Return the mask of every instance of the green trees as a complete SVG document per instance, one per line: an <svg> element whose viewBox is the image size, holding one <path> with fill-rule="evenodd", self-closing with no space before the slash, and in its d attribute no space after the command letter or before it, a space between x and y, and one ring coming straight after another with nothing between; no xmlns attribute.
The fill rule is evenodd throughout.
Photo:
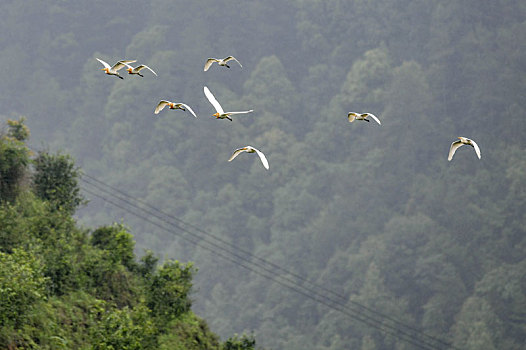
<svg viewBox="0 0 526 350"><path fill-rule="evenodd" d="M78 183L80 172L68 155L52 155L43 151L36 156L34 170L29 167L30 153L24 142L29 134L22 120L18 122L10 121L9 134L0 138L0 159L9 161L4 168L3 181L8 185L27 181L26 185L5 189L0 208L0 347L11 349L217 349L253 349L256 343L250 338L233 338L222 344L216 335L209 330L205 321L195 316L191 311L192 301L190 297L195 269L191 263L182 264L177 261L168 261L157 267L157 260L150 252L138 260L134 252L135 243L133 237L123 225L114 224L92 230L78 228L72 215L82 200Z"/></svg>
<svg viewBox="0 0 526 350"><path fill-rule="evenodd" d="M5 342L7 335L7 330L13 331L22 325L27 319L28 313L35 305L38 301L45 300L46 296L46 285L50 280L44 276L42 263L22 249L15 249L10 253L0 252L0 327L3 331L0 332L0 337Z"/></svg>
<svg viewBox="0 0 526 350"><path fill-rule="evenodd" d="M495 338L500 337L502 332L502 326L496 316L492 311L487 301L476 297L470 297L463 306L456 324L455 333L455 345L462 348L469 349L480 349L489 350L498 349Z"/></svg>
<svg viewBox="0 0 526 350"><path fill-rule="evenodd" d="M8 130L6 134L0 133L0 202L10 201L11 202L15 199L26 174L26 168L29 162L30 151L25 147L24 143L29 137L29 130L24 123L25 119L21 118L19 121L8 120Z"/></svg>
<svg viewBox="0 0 526 350"><path fill-rule="evenodd" d="M94 340L93 349L99 350L116 349L129 349L133 350L148 349L154 349L158 347L156 336L157 331L149 315L148 309L142 306L139 306L133 309L126 307L119 309L115 309L100 315L100 320L90 332Z"/></svg>
<svg viewBox="0 0 526 350"><path fill-rule="evenodd" d="M520 339L524 333L523 327L525 319L525 315L522 311L526 302L524 290L523 273L526 262L510 265L504 265L487 273L481 281L477 283L474 295L468 298L463 305L454 327L455 345L467 349L497 349L501 348L514 349L520 349L523 345Z"/></svg>
<svg viewBox="0 0 526 350"><path fill-rule="evenodd" d="M253 337L248 336L245 334L241 335L243 336L235 336L226 340L222 348L220 349L225 350L250 350L255 349L255 341Z"/></svg>
<svg viewBox="0 0 526 350"><path fill-rule="evenodd" d="M0 82L3 118L27 114L31 119L12 121L0 134L0 251L9 255L22 249L42 264L46 298L35 300L22 319L24 334L43 347L81 348L90 343L87 328L99 331L100 347L135 346L184 349L219 348L223 345L189 309L192 304L226 340L233 332L250 332L273 348L300 349L314 347L326 350L348 347L379 350L412 347L281 287L136 218L126 216L126 225L106 225L128 214L108 204L85 206L78 190L81 173L65 153L42 152L34 156L25 145L31 125L33 145L44 141L73 154L85 171L172 216L183 219L248 252L264 258L342 295L444 339L451 339L457 347L517 348L524 337L520 273L526 252L525 72L524 55L526 5L520 0L413 1L369 0L219 1L157 0L131 5L125 1L81 3L55 1L51 6L28 2L2 1L0 64L10 69ZM130 58L153 67L160 76L109 78L102 73L95 56L111 60ZM211 119L212 108L203 94L203 85L208 85L225 107L255 109L231 122ZM465 149L447 163L447 151L455 136L473 137L482 148L481 161ZM161 97L189 103L199 116L195 119L171 110L155 116L152 111ZM248 144L258 147L269 157L270 171L249 157L226 161L234 148ZM244 67L202 69L206 57L235 55ZM347 111L371 111L383 124L346 121ZM135 253L145 247L168 259L164 268L151 253L137 261ZM70 215L77 210L82 223L104 225L94 230L78 228ZM114 327L121 321L130 337ZM191 265L176 262L195 260L199 273ZM244 346L238 338L232 346Z"/></svg>
<svg viewBox="0 0 526 350"><path fill-rule="evenodd" d="M156 274L151 277L148 287L147 305L154 315L160 318L161 322L166 323L189 311L191 306L191 301L189 297L190 290L192 286L191 282L193 269L191 264L185 266L176 261L174 262L167 262L158 270Z"/></svg>
<svg viewBox="0 0 526 350"><path fill-rule="evenodd" d="M83 201L78 182L80 179L80 170L74 166L74 162L70 156L60 154L52 155L47 152L40 152L34 161L35 173L33 181L36 195L43 200L49 201L56 210L61 209L73 213Z"/></svg>
<svg viewBox="0 0 526 350"><path fill-rule="evenodd" d="M109 253L109 258L115 262L124 265L130 270L135 267L134 254L134 243L132 235L121 225L116 225L98 228L91 234L91 244L96 247Z"/></svg>

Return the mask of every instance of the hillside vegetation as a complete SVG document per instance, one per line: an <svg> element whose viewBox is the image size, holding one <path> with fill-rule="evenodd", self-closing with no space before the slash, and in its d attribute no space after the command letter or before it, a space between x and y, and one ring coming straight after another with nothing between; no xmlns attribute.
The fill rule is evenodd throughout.
<svg viewBox="0 0 526 350"><path fill-rule="evenodd" d="M192 301L190 295L196 270L192 263L183 264L178 261L166 261L158 267L157 258L150 252L137 259L134 253L134 239L123 224L114 224L93 229L80 228L71 215L84 200L79 191L80 172L68 155L42 152L35 154L24 144L30 133L22 121L10 121L5 133L0 134L0 349L120 349L189 349L246 350L255 349L255 340L248 336L234 336L221 343L218 336L211 332L206 322L191 311Z"/></svg>
<svg viewBox="0 0 526 350"><path fill-rule="evenodd" d="M91 193L104 194L80 179L86 191L74 195L91 200L75 214L83 226L96 227L123 221L127 227L111 226L102 232L133 232L137 256L149 248L162 260L193 261L200 270L192 281L196 293L193 308L223 340L236 333L253 333L261 346L277 349L362 350L423 349L401 338L398 326L390 334L385 326L400 322L461 349L523 349L526 338L526 4L524 0L267 0L35 1L1 1L0 64L10 70L0 79L2 119L26 117L35 143L70 153L87 174L175 218L188 222L238 249L262 258L342 297L334 309L314 299L302 285L296 291L244 268L238 258L185 241L185 233L172 234L141 218ZM131 258L133 268L116 261L117 276L111 290L93 288L94 297L119 306L119 317L140 318L148 299L136 300L148 278L136 276L143 263ZM144 71L144 78L123 73L123 80L104 74L96 57L113 63L120 59L134 59L153 68L159 76ZM52 259L59 281L45 288L83 290L90 279L70 280L78 271L64 272L59 266L81 269L82 264L69 264L67 253ZM215 111L202 92L206 84L226 110L255 110L231 121L212 118ZM447 161L449 146L460 135L476 140L482 152L480 161L469 145L459 149L451 162ZM103 252L82 229L75 229L78 242L67 249L89 246L88 261L96 260ZM266 154L271 169L265 170L255 155L243 154L228 163L232 151L249 144ZM153 109L161 99L189 104L199 117L167 108L156 116ZM359 305L374 311L381 328L375 328L357 316L340 312ZM204 72L206 58L233 55L243 64L229 69L215 64ZM347 112L373 112L383 123L347 122ZM42 239L62 231L42 221ZM124 286L128 289L109 302L100 296ZM194 274L190 265L170 263L165 267ZM10 201L10 207L33 201L34 194ZM48 203L30 206L33 211L52 210ZM62 209L70 212L79 203L67 201ZM9 238L16 246L19 235ZM4 194L14 198L14 188ZM63 240L49 238L57 246Z"/></svg>

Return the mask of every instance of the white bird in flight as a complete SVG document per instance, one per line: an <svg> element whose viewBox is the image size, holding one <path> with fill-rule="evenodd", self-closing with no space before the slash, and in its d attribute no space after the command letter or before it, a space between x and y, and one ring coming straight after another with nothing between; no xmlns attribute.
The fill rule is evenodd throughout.
<svg viewBox="0 0 526 350"><path fill-rule="evenodd" d="M137 75L144 77L140 72L141 70L146 68L146 69L150 70L153 74L157 76L157 73L154 71L149 67L143 64L140 65L134 68L128 64L125 65L129 68L127 68L128 74Z"/></svg>
<svg viewBox="0 0 526 350"><path fill-rule="evenodd" d="M458 137L459 140L455 141L451 144L448 157L448 161L451 161L457 149L464 145L469 145L473 147L476 153L478 158L481 159L480 149L479 148L475 141L465 137Z"/></svg>
<svg viewBox="0 0 526 350"><path fill-rule="evenodd" d="M241 67L242 67L241 63L234 57L232 56L228 56L222 59L212 58L208 58L206 62L204 67L204 71L207 71L214 62L217 62L219 66L224 66L228 68L230 68L230 66L226 63L232 60L236 61L240 66Z"/></svg>
<svg viewBox="0 0 526 350"><path fill-rule="evenodd" d="M184 111L188 110L193 116L197 118L197 116L193 110L187 105L183 103L176 103L165 100L161 100L156 107L154 113L157 114L161 111L167 106L171 109L179 109Z"/></svg>
<svg viewBox="0 0 526 350"><path fill-rule="evenodd" d="M211 116L215 116L218 119L228 119L231 121L233 120L229 117L232 115L239 114L244 114L249 113L254 111L252 110L245 111L229 112L224 112L223 108L221 106L214 96L207 87L208 86L204 86L204 92L206 96L210 102L216 110L216 113Z"/></svg>
<svg viewBox="0 0 526 350"><path fill-rule="evenodd" d="M100 70L104 70L106 74L116 76L123 80L123 77L119 75L118 71L123 68L123 67L129 63L133 63L137 61L135 60L122 60L111 66L106 62L98 58L96 58L99 62L103 64L104 66L105 67Z"/></svg>
<svg viewBox="0 0 526 350"><path fill-rule="evenodd" d="M235 158L241 153L245 152L250 153L257 153L263 165L267 170L269 169L269 165L267 160L265 156L262 152L255 148L251 146L246 146L235 150L231 157L230 157L228 161L230 162L231 161Z"/></svg>
<svg viewBox="0 0 526 350"><path fill-rule="evenodd" d="M381 124L380 120L373 114L371 113L363 113L349 112L348 114L348 118L349 122L353 122L356 120L362 120L368 122L370 122L370 120L366 118L370 117L376 121L380 126Z"/></svg>

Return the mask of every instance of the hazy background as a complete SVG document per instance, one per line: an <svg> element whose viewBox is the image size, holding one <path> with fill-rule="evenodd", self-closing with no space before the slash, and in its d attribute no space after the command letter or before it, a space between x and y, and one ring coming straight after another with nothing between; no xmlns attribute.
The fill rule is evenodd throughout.
<svg viewBox="0 0 526 350"><path fill-rule="evenodd" d="M526 341L526 120L526 2L517 0L416 1L412 0L350 0L240 1L236 0L68 1L2 1L0 7L1 120L26 116L34 147L71 153L86 174L212 234L243 251L254 254L341 295L349 307L357 303L465 349L520 349ZM220 335L253 331L259 345L276 349L414 349L419 348L295 292L170 233L98 198L87 195L92 201L77 214L87 227L123 221L135 236L139 253L149 248L162 257L194 262L197 267L194 310ZM153 68L160 76L144 72L145 78L124 74L124 81L104 74L95 56L112 64L121 59L134 59ZM233 122L211 118L215 111L203 95L203 86L207 84L226 110L254 109L254 113L235 117ZM152 113L160 98L187 103L197 112L197 120L186 112L166 110L157 116ZM447 161L448 148L458 135L475 139L483 156L479 161L471 147L460 147L452 162ZM230 164L227 160L235 148L251 145L266 153L271 169L266 171L255 155L243 154ZM233 55L244 65L229 69L215 65L203 73L206 58ZM383 124L346 121L348 111L375 113Z"/></svg>

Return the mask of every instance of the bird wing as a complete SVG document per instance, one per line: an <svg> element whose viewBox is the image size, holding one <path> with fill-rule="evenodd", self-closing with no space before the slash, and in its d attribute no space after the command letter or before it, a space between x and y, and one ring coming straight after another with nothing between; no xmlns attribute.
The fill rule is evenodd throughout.
<svg viewBox="0 0 526 350"><path fill-rule="evenodd" d="M252 110L248 110L246 111L241 111L231 112L227 112L226 114L230 115L243 114L249 113L254 111Z"/></svg>
<svg viewBox="0 0 526 350"><path fill-rule="evenodd" d="M218 59L214 58L208 58L206 62L204 67L204 71L207 71L211 65L215 62L218 62Z"/></svg>
<svg viewBox="0 0 526 350"><path fill-rule="evenodd" d="M145 65L140 65L134 69L138 70L136 71L138 72L143 69L145 68L149 70L155 75L157 76L157 73L154 71L149 67Z"/></svg>
<svg viewBox="0 0 526 350"><path fill-rule="evenodd" d="M448 161L451 161L457 149L463 145L461 141L460 140L456 140L458 141L455 141L451 144L448 157Z"/></svg>
<svg viewBox="0 0 526 350"><path fill-rule="evenodd" d="M241 67L242 67L241 63L233 56L229 56L223 59L223 60L225 63L232 60L236 61L240 66Z"/></svg>
<svg viewBox="0 0 526 350"><path fill-rule="evenodd" d="M255 150L259 157L264 167L268 170L269 168L269 164L267 160L265 155L262 152L255 148L252 148Z"/></svg>
<svg viewBox="0 0 526 350"><path fill-rule="evenodd" d="M380 125L381 125L381 123L379 119L373 114L369 113L364 113L369 116L373 119Z"/></svg>
<svg viewBox="0 0 526 350"><path fill-rule="evenodd" d="M156 108L155 109L154 113L157 114L164 109L164 107L170 103L170 102L165 100L161 100L158 104Z"/></svg>
<svg viewBox="0 0 526 350"><path fill-rule="evenodd" d="M120 60L122 61L118 61L113 67L111 67L112 70L117 71L121 69L125 66L131 67L127 64L136 62L136 60Z"/></svg>
<svg viewBox="0 0 526 350"><path fill-rule="evenodd" d="M208 86L204 86L204 92L209 101L214 107L219 114L224 114L224 111L219 103L214 96L207 87Z"/></svg>
<svg viewBox="0 0 526 350"><path fill-rule="evenodd" d="M481 159L480 149L479 148L475 141L471 140L470 140L472 144L479 159Z"/></svg>
<svg viewBox="0 0 526 350"><path fill-rule="evenodd" d="M127 67L132 69L132 70L135 68L127 63L124 62L126 61L119 61Z"/></svg>
<svg viewBox="0 0 526 350"><path fill-rule="evenodd" d="M183 103L180 104L187 109L196 119L197 117L197 116L193 110L192 111L191 107Z"/></svg>
<svg viewBox="0 0 526 350"><path fill-rule="evenodd" d="M230 162L231 161L239 155L240 153L245 152L249 149L247 147L243 147L243 148L236 149L231 156L228 161Z"/></svg>
<svg viewBox="0 0 526 350"><path fill-rule="evenodd" d="M103 64L105 68L111 69L111 66L106 62L98 58L96 58L99 62Z"/></svg>
<svg viewBox="0 0 526 350"><path fill-rule="evenodd" d="M348 121L352 123L353 122L355 121L356 113L352 112L349 112L348 115Z"/></svg>

